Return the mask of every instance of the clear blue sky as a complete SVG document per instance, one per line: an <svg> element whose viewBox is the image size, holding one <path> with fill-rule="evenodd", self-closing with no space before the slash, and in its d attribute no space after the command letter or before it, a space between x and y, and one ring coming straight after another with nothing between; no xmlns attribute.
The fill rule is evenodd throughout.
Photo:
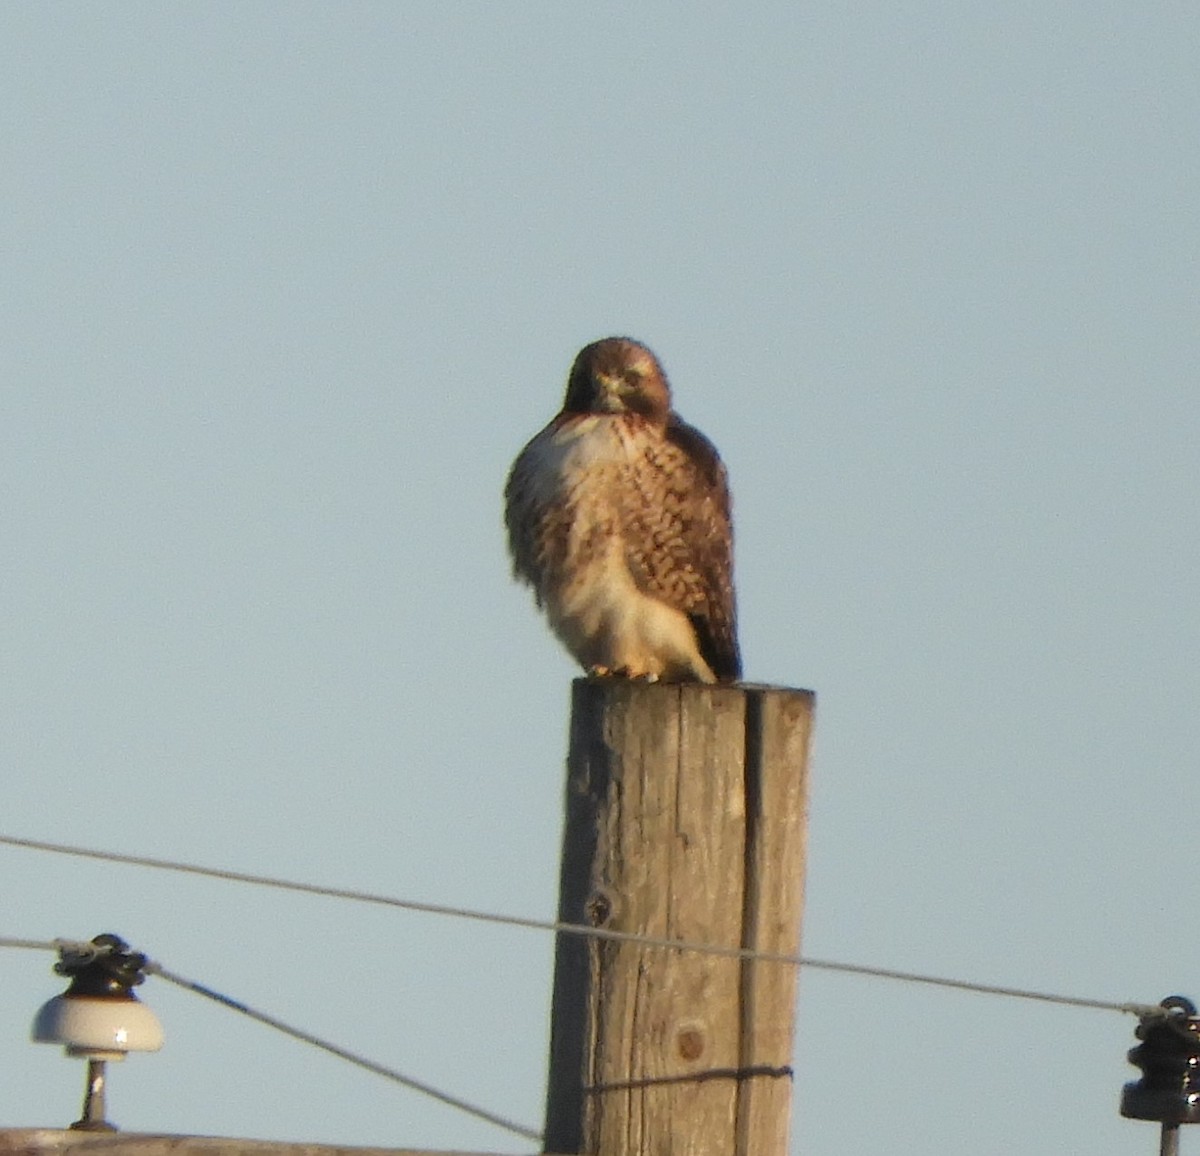
<svg viewBox="0 0 1200 1156"><path fill-rule="evenodd" d="M556 410L571 357L584 342L617 331L649 342L671 373L679 410L722 448L734 486L746 675L819 692L805 950L817 956L1125 1001L1199 992L1189 832L1200 725L1197 442L1200 13L1182 2L803 4L16 4L0 7L0 535L0 753L3 831L539 917L554 914L570 664L507 573L499 495L511 457ZM116 931L179 971L509 1116L541 1125L552 944L550 938L1 849L0 934L40 938ZM1154 1128L1117 1117L1132 1019L808 972L801 975L793 1150L804 1155L1153 1151ZM520 1152L522 1143L155 981L143 990L166 1025L167 1048L113 1072L111 1113L126 1129ZM47 956L0 953L0 1126L64 1125L77 1115L83 1068L26 1039L35 1008L59 988Z"/></svg>

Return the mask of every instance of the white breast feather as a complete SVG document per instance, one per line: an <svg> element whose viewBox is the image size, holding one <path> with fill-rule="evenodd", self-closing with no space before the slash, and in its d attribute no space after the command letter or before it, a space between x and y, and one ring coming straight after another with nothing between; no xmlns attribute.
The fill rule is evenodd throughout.
<svg viewBox="0 0 1200 1156"><path fill-rule="evenodd" d="M551 626L584 668L624 672L634 676L696 678L709 683L716 679L699 652L691 623L683 613L639 591L626 563L621 513L610 497L620 485L622 468L638 450L622 421L600 415L588 415L554 430L536 447L536 467L531 473L535 505L569 502L574 508L567 555L568 580L541 591ZM578 548L596 522L602 520L614 528L603 550L581 559Z"/></svg>

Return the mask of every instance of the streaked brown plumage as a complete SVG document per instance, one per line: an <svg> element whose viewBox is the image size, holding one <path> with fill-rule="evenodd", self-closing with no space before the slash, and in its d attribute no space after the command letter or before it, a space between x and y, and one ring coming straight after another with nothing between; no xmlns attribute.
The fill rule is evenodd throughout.
<svg viewBox="0 0 1200 1156"><path fill-rule="evenodd" d="M712 442L673 413L667 379L652 351L631 339L611 337L581 349L570 372L562 411L519 453L505 488L506 520L514 576L530 585L556 633L579 663L591 673L679 681L733 681L741 676L733 585L730 498L725 469Z"/></svg>

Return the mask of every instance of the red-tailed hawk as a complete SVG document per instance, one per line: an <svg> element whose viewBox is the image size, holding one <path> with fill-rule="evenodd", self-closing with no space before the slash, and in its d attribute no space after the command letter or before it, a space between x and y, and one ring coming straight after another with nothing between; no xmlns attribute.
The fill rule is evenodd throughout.
<svg viewBox="0 0 1200 1156"><path fill-rule="evenodd" d="M673 412L667 378L652 351L634 340L611 337L581 349L570 372L562 411L518 454L505 487L506 519L514 576L531 586L553 629L575 659L591 674L675 681L730 682L741 677L732 573L732 528L726 471L712 442Z"/></svg>

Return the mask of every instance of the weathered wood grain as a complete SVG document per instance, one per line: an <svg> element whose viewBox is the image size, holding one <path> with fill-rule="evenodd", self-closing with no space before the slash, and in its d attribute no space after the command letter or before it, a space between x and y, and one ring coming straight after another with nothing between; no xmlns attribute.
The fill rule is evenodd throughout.
<svg viewBox="0 0 1200 1156"><path fill-rule="evenodd" d="M773 688L648 684L582 679L574 683L559 919L681 941L787 952L797 951L803 884L807 753L813 702L811 693ZM627 1156L769 1156L786 1153L795 980L795 965L593 939L563 934L557 945L545 1146L548 1151Z"/></svg>

